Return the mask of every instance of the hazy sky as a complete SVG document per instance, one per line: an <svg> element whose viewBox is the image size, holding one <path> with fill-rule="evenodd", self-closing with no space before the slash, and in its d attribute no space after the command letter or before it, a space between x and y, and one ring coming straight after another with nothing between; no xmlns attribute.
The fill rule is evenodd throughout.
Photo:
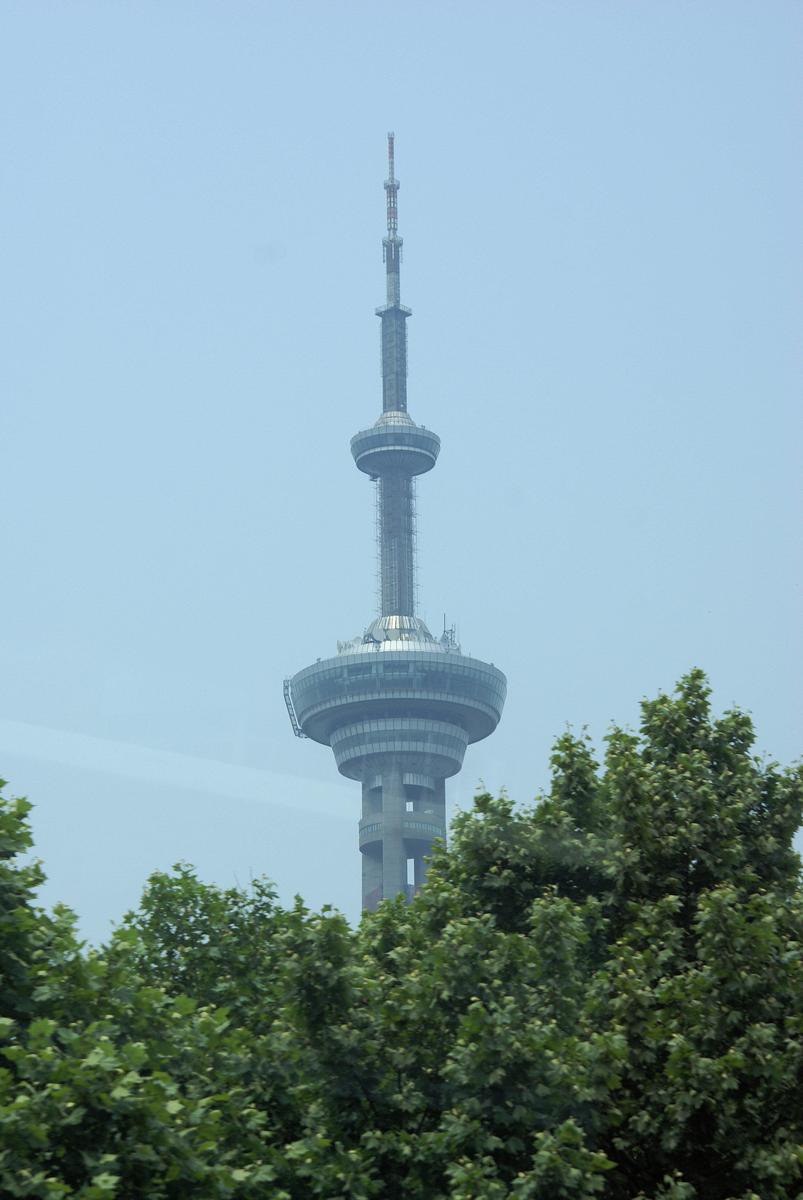
<svg viewBox="0 0 803 1200"><path fill-rule="evenodd" d="M496 735L470 750L450 799L467 803L479 779L526 801L546 782L550 741L570 721L601 741L610 721L635 722L639 698L670 687L693 664L709 671L718 710L735 702L753 711L760 750L787 762L801 752L800 552L801 90L803 7L778 0L453 3L116 2L3 2L0 14L0 425L3 538L0 604L0 773L35 802L36 838L51 878L44 898L72 903L93 938L136 899L148 871L184 858L224 885L266 872L288 901L294 892L358 913L357 788L338 777L330 751L293 737L282 700L282 679L361 631L375 613L372 487L351 463L348 439L381 411L377 306L383 302L385 131L396 130L404 301L410 305L410 413L442 436L440 464L418 484L421 612L434 628L455 620L465 651L497 663L509 676L508 706Z"/></svg>

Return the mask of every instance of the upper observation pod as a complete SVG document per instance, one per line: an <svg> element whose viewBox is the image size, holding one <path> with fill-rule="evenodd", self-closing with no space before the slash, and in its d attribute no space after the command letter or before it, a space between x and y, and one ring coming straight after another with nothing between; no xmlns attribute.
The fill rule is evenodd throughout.
<svg viewBox="0 0 803 1200"><path fill-rule="evenodd" d="M434 467L440 450L440 439L435 433L415 423L406 411L391 410L383 412L371 428L358 432L351 440L351 451L358 468L376 480L389 471L399 471L411 477L425 473Z"/></svg>

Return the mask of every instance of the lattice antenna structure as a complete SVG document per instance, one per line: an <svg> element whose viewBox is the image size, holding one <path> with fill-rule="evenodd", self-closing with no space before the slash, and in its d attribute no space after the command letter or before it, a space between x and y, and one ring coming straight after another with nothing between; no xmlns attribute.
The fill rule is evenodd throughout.
<svg viewBox="0 0 803 1200"><path fill-rule="evenodd" d="M387 199L387 227L389 240L396 237L398 222L398 207L397 200L400 183L395 177L395 135L392 131L387 134L388 150L388 178L384 183Z"/></svg>
<svg viewBox="0 0 803 1200"><path fill-rule="evenodd" d="M388 305L399 303L398 278L404 240L398 235L398 194L400 182L395 175L395 136L393 132L387 134L388 150L388 178L383 182L386 194L387 234L383 241L383 260L386 265L388 280L388 288L387 301Z"/></svg>

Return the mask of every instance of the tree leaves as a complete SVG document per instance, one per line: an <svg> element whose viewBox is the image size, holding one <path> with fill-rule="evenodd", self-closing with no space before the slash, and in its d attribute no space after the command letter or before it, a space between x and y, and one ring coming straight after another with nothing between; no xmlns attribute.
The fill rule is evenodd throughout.
<svg viewBox="0 0 803 1200"><path fill-rule="evenodd" d="M34 903L42 869L15 860L30 847L26 801L0 803L0 1195L30 1197L271 1198L350 1197L575 1200L787 1200L803 1187L803 897L791 838L801 819L803 777L752 758L753 726L741 712L712 717L707 680L695 670L670 695L643 702L640 733L611 729L601 768L586 738L564 733L554 745L550 791L529 808L484 793L454 824L451 847L437 850L427 886L413 904L385 902L354 931L333 911L282 910L264 880L245 890L205 885L186 864L150 877L142 902L100 952L81 948L68 910L45 914Z"/></svg>

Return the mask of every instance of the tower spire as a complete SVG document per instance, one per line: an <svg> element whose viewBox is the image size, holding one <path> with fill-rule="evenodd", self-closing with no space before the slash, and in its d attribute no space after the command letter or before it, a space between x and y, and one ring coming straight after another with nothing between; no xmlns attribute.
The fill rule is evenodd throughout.
<svg viewBox="0 0 803 1200"><path fill-rule="evenodd" d="M383 259L386 265L387 293L387 304L388 308L400 306L400 263L403 240L398 236L398 192L400 184L395 177L395 136L393 132L387 134L388 152L388 177L384 184L386 195L387 219L387 235L383 240Z"/></svg>
<svg viewBox="0 0 803 1200"><path fill-rule="evenodd" d="M383 387L383 412L407 412L407 340L406 321L412 311L400 303L400 265L403 240L398 234L398 206L397 195L400 184L395 175L395 134L388 132L388 177L384 182L387 212L387 234L383 239L383 257L386 268L386 305L376 310L382 321L381 340Z"/></svg>
<svg viewBox="0 0 803 1200"><path fill-rule="evenodd" d="M387 134L388 149L389 178L384 184L387 194L387 215L388 237L393 237L397 232L397 195L400 184L395 178L395 135L392 131Z"/></svg>

